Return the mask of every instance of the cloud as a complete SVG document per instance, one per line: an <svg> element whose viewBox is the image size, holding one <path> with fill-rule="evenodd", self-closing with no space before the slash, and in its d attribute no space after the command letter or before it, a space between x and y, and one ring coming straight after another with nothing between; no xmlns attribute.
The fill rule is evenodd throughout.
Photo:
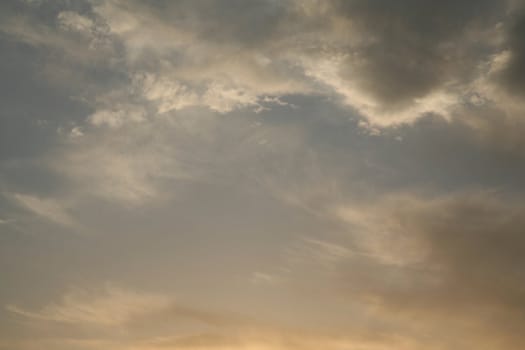
<svg viewBox="0 0 525 350"><path fill-rule="evenodd" d="M459 344L479 344L487 340L479 335L479 330L484 329L493 344L504 344L518 348L524 341L508 325L522 323L524 318L515 311L523 307L520 295L525 287L519 276L525 262L517 247L524 243L519 227L523 225L523 213L525 209L518 198L502 198L492 192L461 193L435 198L416 195L396 195L359 210L345 209L340 212L341 217L354 227L362 227L353 234L363 250L372 253L369 258L355 257L340 265L341 277L344 288L349 295L362 297L373 305L379 305L382 313L400 316L406 321L412 317L426 319L420 325L433 331L450 328L444 324L448 322L461 329L463 340L455 339Z"/></svg>
<svg viewBox="0 0 525 350"><path fill-rule="evenodd" d="M140 2L107 1L94 6L93 10L100 20L107 24L113 39L125 47L124 55L129 75L137 85L143 98L155 105L158 114L191 106L205 106L222 113L249 106L260 108L260 100L269 97L307 90L307 84L300 80L300 73L295 73L283 56L270 59L264 47L251 49L247 47L248 43L263 43L268 34L263 34L266 29L272 31L266 20L264 25L254 26L267 11L269 18L285 16L287 6L270 1L256 1L239 3L226 1L222 3L208 2L201 4L182 2L176 4L160 3L156 6L149 6ZM225 9L233 6L239 11L244 12L242 16L235 15L235 21Z"/></svg>
<svg viewBox="0 0 525 350"><path fill-rule="evenodd" d="M482 51L475 51L470 47L469 34L476 30L476 36L487 26L494 26L504 10L504 3L465 1L461 2L447 1L437 4L431 1L404 1L393 3L386 1L370 3L365 1L338 2L337 7L355 25L356 30L363 33L365 43L356 54L355 63L349 60L350 77L359 80L361 86L387 105L394 105L425 96L436 88L452 79L462 79L483 55ZM353 71L357 76L352 75Z"/></svg>
<svg viewBox="0 0 525 350"><path fill-rule="evenodd" d="M271 349L479 349L523 348L518 328L523 324L521 239L524 141L523 58L523 10L520 1L464 1L258 0L178 1L99 0L93 1L13 1L0 4L1 91L0 118L0 179L2 219L2 273L8 280L0 298L15 300L0 317L1 348L26 350L35 348L137 350L166 348ZM80 280L88 284L107 279L144 284L163 293L138 292L113 286L71 290L52 303L46 295ZM39 233L80 227L90 234L71 237ZM171 297L181 291L190 297L188 303ZM28 226L26 213L41 219Z"/></svg>
<svg viewBox="0 0 525 350"><path fill-rule="evenodd" d="M510 92L519 96L522 96L525 91L525 87L523 84L523 78L525 71L525 47L521 39L525 30L525 19L524 10L521 5L516 11L512 17L509 26L510 27L507 33L506 40L507 52L509 56L507 64L501 74L500 78L502 82Z"/></svg>
<svg viewBox="0 0 525 350"><path fill-rule="evenodd" d="M96 326L116 326L121 325L131 320L134 316L164 308L171 303L165 297L154 295L144 295L121 289L109 285L98 295L93 295L85 291L78 289L72 290L65 295L61 303L48 305L38 311L28 311L15 305L7 305L6 308L11 312L27 318L42 321L49 321L76 324L92 324Z"/></svg>
<svg viewBox="0 0 525 350"><path fill-rule="evenodd" d="M44 199L29 195L21 194L12 194L13 198L25 207L34 213L43 218L68 227L75 227L76 223L63 203L54 199Z"/></svg>
<svg viewBox="0 0 525 350"><path fill-rule="evenodd" d="M89 18L83 16L75 12L71 11L63 11L58 14L57 18L61 26L66 30L71 30L76 31L82 33L89 33L93 29L94 25L93 21Z"/></svg>
<svg viewBox="0 0 525 350"><path fill-rule="evenodd" d="M327 347L331 349L346 349L350 347L380 350L386 349L388 342L398 344L400 349L413 349L404 345L402 340L394 337L375 335L375 341L372 332L354 332L345 335L335 332L325 332L300 330L266 323L228 312L220 312L185 306L180 304L165 296L157 294L141 293L109 285L97 291L93 290L73 289L64 295L61 302L47 305L36 311L30 311L14 305L7 305L6 309L14 315L36 323L33 340L10 339L3 342L0 346L10 346L16 349L32 349L38 344L48 344L60 349L64 348L81 349L120 349L124 350L177 348L184 349L283 349L316 349L320 347ZM180 328L168 326L180 324L193 325L196 321L198 327ZM52 325L66 325L70 328L48 328ZM46 329L45 336L40 338L38 329ZM94 333L95 328L103 331ZM80 336L76 335L81 330Z"/></svg>
<svg viewBox="0 0 525 350"><path fill-rule="evenodd" d="M90 10L76 11L66 8L56 13L57 29L45 23L30 24L30 14L6 27L5 31L35 45L66 52L69 62L75 65L82 64L85 71L93 61L98 66L127 77L113 86L112 98L100 85L99 91L84 97L100 114L110 106L149 103L157 115L193 106L204 106L223 114L249 106L259 111L262 107L261 101L292 94L339 96L344 104L355 109L373 124L388 126L416 120L426 114L435 113L451 118L464 99L477 89L479 77L487 74L487 61L507 50L512 56L500 78L506 81L520 75L510 72L519 60L519 40L511 39L519 36L519 18L514 26L506 25L519 12L506 1L458 2L448 1L438 6L431 2L402 1L395 4L380 2L372 4L357 0L343 2L334 0L319 6L308 2L263 0L238 3L232 0L198 3L188 2L147 4L139 1L126 2L111 0L92 4ZM496 97L496 103L505 105L505 101ZM225 9L235 7L235 14Z"/></svg>

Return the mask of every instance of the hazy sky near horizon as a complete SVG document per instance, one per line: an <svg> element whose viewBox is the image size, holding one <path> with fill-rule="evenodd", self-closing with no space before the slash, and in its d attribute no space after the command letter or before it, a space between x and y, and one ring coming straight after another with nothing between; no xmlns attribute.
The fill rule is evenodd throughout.
<svg viewBox="0 0 525 350"><path fill-rule="evenodd" d="M525 307L525 2L512 0L8 0L0 3L0 350L476 350L525 349Z"/></svg>

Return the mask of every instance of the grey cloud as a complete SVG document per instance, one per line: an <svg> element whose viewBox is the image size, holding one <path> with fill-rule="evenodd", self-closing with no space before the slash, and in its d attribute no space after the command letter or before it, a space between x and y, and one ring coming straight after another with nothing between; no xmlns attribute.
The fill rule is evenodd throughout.
<svg viewBox="0 0 525 350"><path fill-rule="evenodd" d="M337 7L350 20L349 31L357 29L363 37L364 44L351 54L348 67L343 73L348 80L357 79L363 89L372 93L389 108L412 103L415 98L420 98L449 82L462 82L471 78L476 66L485 59L490 52L483 42L484 38L468 38L472 31L480 32L493 29L502 16L505 9L505 2L489 1L442 1L438 3L433 1L343 1L337 3Z"/></svg>
<svg viewBox="0 0 525 350"><path fill-rule="evenodd" d="M376 234L385 243L385 234L392 239L368 258L352 257L340 265L340 272L348 295L362 297L373 305L377 305L392 315L401 315L408 318L415 317L425 319L422 325L432 332L449 329L447 323L460 329L471 323L475 330L463 329L463 340L458 342L472 347L486 339L478 336L476 329L486 330L493 344L506 344L513 349L520 348L525 340L514 332L513 324L522 324L524 320L520 310L524 309L523 296L525 289L523 281L523 270L525 263L520 247L524 245L522 233L524 208L520 197L500 197L495 193L490 193L456 194L447 197L433 198L414 196L399 196L375 205L377 213L368 214L364 211L361 223L368 227L367 235L373 240ZM409 252L418 252L419 256L400 265L381 262L374 257L392 253L403 260L407 258Z"/></svg>
<svg viewBox="0 0 525 350"><path fill-rule="evenodd" d="M515 14L511 24L510 25L509 33L507 35L507 48L510 52L510 57L506 67L501 73L500 78L509 91L522 97L525 90L525 45L523 41L523 38L525 34L525 14L523 9L520 9L517 14Z"/></svg>
<svg viewBox="0 0 525 350"><path fill-rule="evenodd" d="M367 3L357 1L328 3L329 11L307 9L307 3L260 1L243 2L157 2L153 3L112 1L94 3L92 8L85 4L79 8L63 5L61 11L55 8L53 22L44 22L24 29L33 33L29 39L60 48L72 56L67 62L82 63L80 72L62 72L63 79L81 79L89 82L79 94L93 106L100 108L106 105L125 104L124 99L140 100L140 91L134 96L124 92L136 76L145 73L154 78L154 88L173 91L150 101L161 106L160 111L166 111L168 99L185 101L171 105L173 110L189 105L202 105L224 112L249 105L260 109L260 99L265 96L294 93L329 92L320 87L317 80L321 80L348 99L347 103L359 109L371 103L377 105L372 112L364 113L370 120L386 123L415 119L428 109L440 111L448 107L417 101L435 94L447 95L445 104L452 104L476 77L478 66L490 57L498 47L493 43L498 21L503 20L506 2L449 2L437 4L431 2ZM60 18L85 18L97 28L86 37L79 37L76 33L60 33ZM390 116L385 119L374 115L388 110L401 112L419 104L420 108L409 112L410 116ZM325 64L334 70L335 77L330 77L316 67ZM329 63L334 54L345 58L341 64ZM50 39L35 35L38 28L48 31ZM159 77L180 88L175 91L160 81ZM373 101L361 100L361 93L372 95ZM85 46L92 47L97 42L97 50L86 50ZM340 34L341 30L349 32L347 36ZM84 91L90 85L93 91ZM56 66L51 74L57 75Z"/></svg>
<svg viewBox="0 0 525 350"><path fill-rule="evenodd" d="M289 6L287 1L280 2L269 0L252 0L246 1L234 0L206 1L197 2L185 1L179 2L175 4L170 2L164 3L165 8L159 11L168 10L167 19L179 18L185 23L189 24L200 36L206 40L214 41L218 40L231 45L232 39L243 45L257 47L275 36L280 26L287 18L287 12L289 12Z"/></svg>

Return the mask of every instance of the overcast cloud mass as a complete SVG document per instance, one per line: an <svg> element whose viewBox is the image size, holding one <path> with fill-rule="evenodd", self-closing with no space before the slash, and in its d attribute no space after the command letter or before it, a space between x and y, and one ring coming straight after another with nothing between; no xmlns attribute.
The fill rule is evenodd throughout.
<svg viewBox="0 0 525 350"><path fill-rule="evenodd" d="M525 2L518 0L7 0L0 4L0 350L466 350L522 350L525 344Z"/></svg>

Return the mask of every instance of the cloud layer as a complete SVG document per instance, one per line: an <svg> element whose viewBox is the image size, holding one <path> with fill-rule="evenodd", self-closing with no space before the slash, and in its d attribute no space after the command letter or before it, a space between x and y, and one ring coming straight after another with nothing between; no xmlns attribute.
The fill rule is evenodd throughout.
<svg viewBox="0 0 525 350"><path fill-rule="evenodd" d="M1 350L65 349L72 350L245 349L353 349L358 350L523 349L523 269L524 158L525 4L518 0L447 1L275 0L160 1L88 0L77 1L9 0L0 4L0 184L0 346Z"/></svg>

